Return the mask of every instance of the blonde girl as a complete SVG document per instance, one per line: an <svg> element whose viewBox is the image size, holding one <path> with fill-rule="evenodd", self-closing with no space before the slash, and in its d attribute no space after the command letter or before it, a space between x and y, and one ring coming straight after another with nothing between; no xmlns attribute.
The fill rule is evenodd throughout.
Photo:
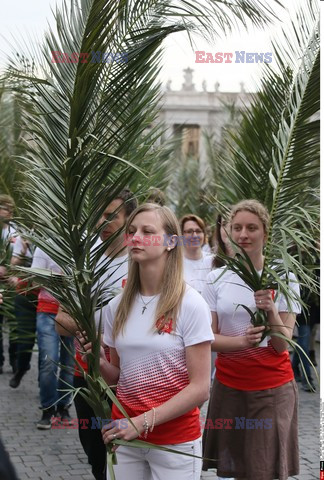
<svg viewBox="0 0 324 480"><path fill-rule="evenodd" d="M218 352L216 374L208 410L206 426L204 433L204 456L216 461L204 460L203 469L216 468L218 476L254 480L285 480L290 476L298 474L297 389L285 340L278 337L267 337L263 345L259 345L264 327L252 327L249 315L240 303L252 309L257 307L267 312L268 321L272 328L291 338L295 321L296 314L300 312L300 305L294 304L290 310L284 296L279 294L274 302L271 290L251 291L238 275L229 270L219 279L224 268L215 270L209 274L204 296L211 309L215 336L212 349ZM230 231L233 241L243 248L250 258L256 270L261 273L264 264L263 247L267 237L269 218L269 214L264 206L255 200L245 200L233 206L230 217ZM300 288L292 275L289 281L291 287L298 293Z"/></svg>
<svg viewBox="0 0 324 480"><path fill-rule="evenodd" d="M192 288L183 281L183 252L178 239L180 235L179 225L175 216L167 207L154 204L144 204L136 209L129 217L126 226L130 257L128 278L124 291L107 305L105 313L104 343L110 347L110 363L101 355L101 370L103 377L109 385L117 385L117 397L131 418L138 431L124 419L122 414L114 405L111 416L116 420L103 433L104 442L108 443L117 438L128 440L137 438L195 455L201 456L201 432L198 406L208 399L210 384L210 344L214 337L212 333L210 311L204 299ZM142 449L120 446L116 451L118 463L114 468L117 480L128 478L135 480L200 480L201 462L196 458L173 454L153 449Z"/></svg>

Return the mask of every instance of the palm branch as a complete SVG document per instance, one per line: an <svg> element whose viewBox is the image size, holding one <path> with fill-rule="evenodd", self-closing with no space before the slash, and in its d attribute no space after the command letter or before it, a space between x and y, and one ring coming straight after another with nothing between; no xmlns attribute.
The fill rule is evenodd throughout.
<svg viewBox="0 0 324 480"><path fill-rule="evenodd" d="M291 32L285 27L285 39L284 46L274 42L274 49L280 65L280 72L276 73L269 65L265 68L261 91L255 96L250 110L242 112L242 126L237 133L231 133L229 142L230 156L226 179L223 183L219 198L219 203L232 204L247 198L256 198L267 206L271 216L269 233L265 250L265 266L262 276L261 286L265 286L270 276L284 288L279 276L288 277L288 271L292 271L304 286L317 291L318 285L313 275L317 250L316 240L319 236L319 93L319 35L318 10L316 2L310 2L308 7L304 6L298 14L298 22L292 22ZM307 267L303 268L301 258L308 253Z"/></svg>
<svg viewBox="0 0 324 480"><path fill-rule="evenodd" d="M1 173L0 178L0 192L12 196L15 202L17 216L21 215L23 207L28 204L28 187L26 190L26 177L25 172L26 168L26 164L18 159L25 151L25 147L22 128L22 117L24 108L26 108L26 99L23 95L12 95L9 87L3 79L0 83L0 169Z"/></svg>
<svg viewBox="0 0 324 480"><path fill-rule="evenodd" d="M203 174L199 160L191 156L180 155L172 158L172 165L170 165L170 170L173 174L167 189L168 199L170 206L175 212L178 218L190 213L197 215L206 221L211 222L213 221L214 208L212 204L209 200L209 196L213 194L213 183Z"/></svg>
<svg viewBox="0 0 324 480"><path fill-rule="evenodd" d="M121 408L113 394L100 377L99 365L100 331L96 332L94 317L96 305L100 303L100 288L94 297L91 290L101 277L95 269L97 260L107 247L107 242L94 249L98 234L96 225L106 205L112 201L125 186L132 185L136 195L140 195L150 183L145 175L154 156L151 144L158 135L158 130L147 131L156 117L159 89L156 80L161 58L161 44L168 35L180 31L200 31L205 37L218 30L229 31L236 22L244 22L248 16L257 24L264 24L273 14L267 3L243 0L232 2L205 2L203 9L199 3L191 1L168 2L141 0L126 1L98 0L79 0L71 2L63 1L62 7L55 12L57 31L49 31L31 63L37 65L37 71L31 72L21 68L15 59L10 61L9 78L20 79L14 90L19 94L23 91L33 102L33 110L26 110L23 117L24 131L28 139L27 152L23 157L28 167L27 174L32 197L26 210L34 222L35 230L25 236L50 256L61 268L63 275L56 275L46 271L29 270L37 282L45 286L74 318L79 328L93 344L93 355L89 356L88 388L81 391L98 416L108 418L109 410L106 394ZM97 57L97 52L127 52L127 62L92 62L52 63L52 52L85 53ZM108 467L112 478L114 457L109 446ZM133 441L132 445L143 445L138 441Z"/></svg>

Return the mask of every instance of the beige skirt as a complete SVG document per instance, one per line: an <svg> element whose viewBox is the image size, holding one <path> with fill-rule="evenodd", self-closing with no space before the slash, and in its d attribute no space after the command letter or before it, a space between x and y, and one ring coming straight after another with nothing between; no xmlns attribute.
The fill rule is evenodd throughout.
<svg viewBox="0 0 324 480"><path fill-rule="evenodd" d="M216 467L218 476L225 477L245 478L249 480L271 480L275 479L284 480L299 473L298 422L298 390L295 380L276 388L258 391L244 391L233 389L222 384L215 379L209 404L203 437L203 470Z"/></svg>

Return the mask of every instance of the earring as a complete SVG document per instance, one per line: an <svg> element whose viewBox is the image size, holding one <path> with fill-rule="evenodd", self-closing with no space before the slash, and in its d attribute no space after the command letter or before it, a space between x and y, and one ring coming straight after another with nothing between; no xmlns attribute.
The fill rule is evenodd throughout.
<svg viewBox="0 0 324 480"><path fill-rule="evenodd" d="M169 247L167 247L167 251L170 251L172 249Z"/></svg>

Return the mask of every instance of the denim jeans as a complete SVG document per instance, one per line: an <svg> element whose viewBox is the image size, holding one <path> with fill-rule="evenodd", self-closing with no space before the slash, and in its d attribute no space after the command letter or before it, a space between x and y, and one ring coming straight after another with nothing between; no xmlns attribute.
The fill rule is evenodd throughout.
<svg viewBox="0 0 324 480"><path fill-rule="evenodd" d="M37 336L39 352L39 374L40 402L43 409L47 408L55 404L59 407L65 407L70 405L72 398L71 394L66 395L67 392L63 392L59 390L71 389L73 385L73 377L74 363L73 356L74 350L73 337L60 337L55 330L55 314L39 312L37 314Z"/></svg>
<svg viewBox="0 0 324 480"><path fill-rule="evenodd" d="M298 325L298 338L297 342L303 349L307 356L309 356L310 329L310 325L309 324L305 325ZM301 361L303 365L308 379L311 379L310 364L303 352L298 349L299 356L295 351L292 360L292 366L295 373L298 371L299 365ZM301 376L303 384L308 384L304 374L302 368L300 368Z"/></svg>

